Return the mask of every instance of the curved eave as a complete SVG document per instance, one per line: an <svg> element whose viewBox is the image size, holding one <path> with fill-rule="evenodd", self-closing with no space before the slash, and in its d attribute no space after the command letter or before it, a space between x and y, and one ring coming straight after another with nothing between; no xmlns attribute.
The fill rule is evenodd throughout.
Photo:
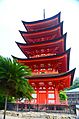
<svg viewBox="0 0 79 119"><path fill-rule="evenodd" d="M47 56L35 58L29 58L31 59L23 58L19 58L12 55L13 58L17 60L24 61L32 61L42 59L51 58L55 58L60 57L66 54L68 54L69 56L70 52L71 48L65 51L61 54L59 54L51 56Z"/></svg>
<svg viewBox="0 0 79 119"><path fill-rule="evenodd" d="M40 75L28 76L26 78L30 79L28 80L33 79L37 79L41 80L43 77L43 79L46 78L44 79L49 78L53 78L53 81L55 77L57 81L57 78L64 78L66 76L71 75L71 80L70 85L72 85L73 81L74 75L76 68L73 69L73 70L65 72L66 73L54 74L56 75L52 74L44 74Z"/></svg>
<svg viewBox="0 0 79 119"><path fill-rule="evenodd" d="M73 70L65 72L66 73L63 73L55 75L49 74L50 75L46 74L48 75L42 75L38 76L37 74L37 76L33 76L27 77L25 78L29 79L29 82L31 83L34 82L32 83L37 82L39 83L41 81L46 82L50 81L48 82L55 82L56 81L57 82L58 80L60 85L62 81L64 84L65 82L63 89L66 88L70 87L72 85L74 77L75 70L76 68L73 69ZM61 85L59 86L61 87ZM59 89L61 90L61 88ZM57 83L57 85L58 85L58 84Z"/></svg>
<svg viewBox="0 0 79 119"><path fill-rule="evenodd" d="M22 34L31 34L41 32L49 30L52 30L60 26L60 28L61 26L63 30L63 21L61 22L55 26L47 28L41 30L35 31L30 31L28 32L24 31L20 31L20 30L18 31ZM62 31L62 33L63 33L63 32Z"/></svg>
<svg viewBox="0 0 79 119"><path fill-rule="evenodd" d="M37 45L42 44L46 44L51 42L54 43L61 40L62 38L64 41L64 50L66 50L66 39L67 33L66 33L59 38L57 38L53 40L44 41L40 42L33 43L27 44L29 43L21 43L17 42L15 43L19 46L20 45L25 47L26 45L26 49L28 47Z"/></svg>
<svg viewBox="0 0 79 119"><path fill-rule="evenodd" d="M52 45L57 43L58 42L63 39L63 44L64 42L63 48L64 46L64 52L66 49L66 37L67 33L65 33L62 37L52 40L45 41L36 43L31 43L29 44L16 42L16 43L20 49L26 56L26 57L30 58L29 57L28 53L25 53L22 47L26 48L29 52L28 48L31 48L32 50L33 46L34 48L36 44L38 48L39 44L40 45L52 43Z"/></svg>
<svg viewBox="0 0 79 119"><path fill-rule="evenodd" d="M60 28L60 33L62 37L63 33L63 22L61 22L61 23L53 27L47 28L42 30L36 31L27 32L25 31L20 31L19 29L19 31L21 35L25 41L25 42L29 43L29 38L27 37L31 37L31 40L33 38L34 40L34 37L38 37L42 35L46 35L47 34L48 36L49 32L51 32L49 33L56 31L54 30ZM25 35L25 36L24 37L24 35Z"/></svg>
<svg viewBox="0 0 79 119"><path fill-rule="evenodd" d="M66 88L68 88L72 85L74 77L75 70L76 68L73 69L73 70L65 72L66 73L56 74L58 75L49 74L43 75L39 75L35 76L37 75L26 77L26 79L29 79L29 82L32 86L32 83L39 84L39 82L45 82L43 83L52 82L54 85L55 83L58 88L58 90L62 90ZM61 85L62 84L64 85Z"/></svg>
<svg viewBox="0 0 79 119"><path fill-rule="evenodd" d="M31 24L39 24L37 23L48 21L53 19L58 18L59 23L60 21L60 16L61 12L59 12L59 13L49 18L48 18L41 20L29 22L23 21L21 22L25 25L26 23L27 25L29 24L33 25Z"/></svg>
<svg viewBox="0 0 79 119"><path fill-rule="evenodd" d="M25 53L21 47L19 46L24 46L24 47L28 44L23 43L19 43L15 41L15 42L20 49L27 58L29 58L29 55Z"/></svg>
<svg viewBox="0 0 79 119"><path fill-rule="evenodd" d="M36 58L31 58L33 59L29 58L31 59L23 58L18 58L14 56L12 56L13 58L19 61L24 63L25 62L33 62L36 61L34 62L38 61L38 62L42 60L45 61L43 60L48 60L52 58L52 59L56 59L56 60L61 58L62 56L67 55L67 70L69 70L69 63L70 53L70 49L68 49L68 50L64 52L61 54L54 55L52 56L48 56Z"/></svg>

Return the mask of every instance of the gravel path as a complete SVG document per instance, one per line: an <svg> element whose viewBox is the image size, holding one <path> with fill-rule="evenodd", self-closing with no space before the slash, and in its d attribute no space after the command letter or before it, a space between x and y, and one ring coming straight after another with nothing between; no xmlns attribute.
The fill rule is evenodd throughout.
<svg viewBox="0 0 79 119"><path fill-rule="evenodd" d="M52 113L38 112L14 112L10 111L12 112L8 111L6 117L6 119L76 119L76 115L64 114L56 113ZM3 114L1 111L0 115L0 119L3 119Z"/></svg>

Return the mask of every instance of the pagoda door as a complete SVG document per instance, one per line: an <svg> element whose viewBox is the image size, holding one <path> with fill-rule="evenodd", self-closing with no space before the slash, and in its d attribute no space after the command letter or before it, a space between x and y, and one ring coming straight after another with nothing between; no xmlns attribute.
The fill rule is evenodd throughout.
<svg viewBox="0 0 79 119"><path fill-rule="evenodd" d="M46 104L46 93L39 93L39 104Z"/></svg>

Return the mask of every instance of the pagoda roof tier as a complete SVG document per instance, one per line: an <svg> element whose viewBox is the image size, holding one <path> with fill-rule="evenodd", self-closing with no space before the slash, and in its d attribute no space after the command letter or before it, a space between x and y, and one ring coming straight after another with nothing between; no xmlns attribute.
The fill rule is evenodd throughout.
<svg viewBox="0 0 79 119"><path fill-rule="evenodd" d="M56 26L45 29L37 31L30 32L22 31L18 31L20 32L22 36L25 41L25 42L30 43L40 42L48 40L49 40L53 39L51 40L61 37L63 34L63 22L62 22L57 25Z"/></svg>
<svg viewBox="0 0 79 119"><path fill-rule="evenodd" d="M60 24L60 11L59 13L52 17L41 20L31 22L27 22L23 21L22 22L24 25L27 31L33 31L46 28L57 25L59 22Z"/></svg>
<svg viewBox="0 0 79 119"><path fill-rule="evenodd" d="M66 49L66 34L68 33L65 34L61 37L53 40L45 41L37 43L25 44L27 43L22 44L24 43L20 43L16 42L18 46L22 51L25 55L26 56L29 58L41 57L46 55L47 56L59 54L65 51Z"/></svg>
<svg viewBox="0 0 79 119"><path fill-rule="evenodd" d="M57 75L47 74L37 75L25 77L28 79L29 79L29 83L35 88L38 86L42 87L44 83L44 88L46 84L47 87L47 84L49 88L50 87L57 88L58 90L62 90L66 88L69 88L72 84L74 76L75 71L75 67L73 70L65 72L66 73L55 74Z"/></svg>
<svg viewBox="0 0 79 119"><path fill-rule="evenodd" d="M70 49L66 51L61 54L54 55L52 56L48 56L36 58L32 58L28 59L24 58L23 60L23 58L19 58L12 56L14 58L19 62L30 67L32 69L33 69L33 65L39 65L44 64L45 65L50 63L51 65L55 66L56 70L57 68L59 72L65 72L69 70L69 63Z"/></svg>

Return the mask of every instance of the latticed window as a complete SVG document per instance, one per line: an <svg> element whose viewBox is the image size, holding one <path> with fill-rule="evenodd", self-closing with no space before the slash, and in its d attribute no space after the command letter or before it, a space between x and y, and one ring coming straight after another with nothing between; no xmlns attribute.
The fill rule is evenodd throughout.
<svg viewBox="0 0 79 119"><path fill-rule="evenodd" d="M54 103L55 103L55 100L48 100L48 102L49 104Z"/></svg>
<svg viewBox="0 0 79 119"><path fill-rule="evenodd" d="M34 70L37 70L38 72L38 65L34 65Z"/></svg>
<svg viewBox="0 0 79 119"><path fill-rule="evenodd" d="M48 47L47 50L48 54L50 51Z"/></svg>
<svg viewBox="0 0 79 119"><path fill-rule="evenodd" d="M54 94L48 94L48 98L54 98Z"/></svg>
<svg viewBox="0 0 79 119"><path fill-rule="evenodd" d="M48 70L52 70L52 64L48 63Z"/></svg>
<svg viewBox="0 0 79 119"><path fill-rule="evenodd" d="M38 54L38 50L36 50L37 55Z"/></svg>
<svg viewBox="0 0 79 119"><path fill-rule="evenodd" d="M44 53L44 49L41 49L41 53Z"/></svg>
<svg viewBox="0 0 79 119"><path fill-rule="evenodd" d="M45 64L40 64L40 74L45 74L45 69L46 71L45 67Z"/></svg>
<svg viewBox="0 0 79 119"><path fill-rule="evenodd" d="M40 68L44 68L44 64L39 65L42 67Z"/></svg>
<svg viewBox="0 0 79 119"><path fill-rule="evenodd" d="M45 70L45 64L40 64L40 66L41 70Z"/></svg>
<svg viewBox="0 0 79 119"><path fill-rule="evenodd" d="M52 66L50 65L52 64L48 63L48 68Z"/></svg>

